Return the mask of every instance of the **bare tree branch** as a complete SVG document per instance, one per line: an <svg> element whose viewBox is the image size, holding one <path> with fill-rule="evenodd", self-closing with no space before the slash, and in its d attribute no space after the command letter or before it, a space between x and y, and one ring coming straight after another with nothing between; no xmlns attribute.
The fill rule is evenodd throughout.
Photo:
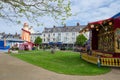
<svg viewBox="0 0 120 80"><path fill-rule="evenodd" d="M21 20L18 18L25 17L30 21L36 21L36 22L38 21L39 22L38 18L42 16L46 16L48 15L52 17L53 17L54 20L59 19L59 20L63 20L63 18L65 19L70 16L71 16L70 10L71 12L70 5L70 0L1 0L0 3L0 17L4 19L10 20L10 21L15 19L16 21L16 19ZM13 19L13 15L15 16Z"/></svg>

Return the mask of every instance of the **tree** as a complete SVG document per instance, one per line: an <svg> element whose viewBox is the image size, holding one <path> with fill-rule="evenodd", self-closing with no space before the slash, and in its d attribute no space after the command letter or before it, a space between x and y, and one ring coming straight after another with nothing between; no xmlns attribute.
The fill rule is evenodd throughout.
<svg viewBox="0 0 120 80"><path fill-rule="evenodd" d="M70 0L0 0L0 16L3 20L4 19L14 22L21 23L20 18L27 18L28 21L32 22L36 22L38 23L40 19L40 17L45 16L51 16L54 20L58 20L58 19L63 21L67 18L72 15L70 12L71 11L70 6Z"/></svg>
<svg viewBox="0 0 120 80"><path fill-rule="evenodd" d="M42 39L39 37L37 37L34 42L34 44L40 45L42 43Z"/></svg>
<svg viewBox="0 0 120 80"><path fill-rule="evenodd" d="M84 46L85 43L87 39L83 34L79 35L78 35L76 39L76 44L80 46Z"/></svg>

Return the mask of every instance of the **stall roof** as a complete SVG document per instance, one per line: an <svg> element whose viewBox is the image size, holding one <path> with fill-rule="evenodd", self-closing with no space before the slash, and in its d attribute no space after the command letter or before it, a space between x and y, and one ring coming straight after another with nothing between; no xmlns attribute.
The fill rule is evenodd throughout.
<svg viewBox="0 0 120 80"><path fill-rule="evenodd" d="M104 21L113 19L118 18L120 17L120 12L118 13L112 17L107 19L97 21L88 23L89 24L100 24Z"/></svg>
<svg viewBox="0 0 120 80"><path fill-rule="evenodd" d="M113 16L112 18L116 18L120 17L120 11L119 13Z"/></svg>
<svg viewBox="0 0 120 80"><path fill-rule="evenodd" d="M113 19L111 18L109 18L107 19L101 20L93 22L87 23L90 24L100 24L104 21Z"/></svg>
<svg viewBox="0 0 120 80"><path fill-rule="evenodd" d="M90 28L90 25L95 24L102 24L103 21L112 20L114 21L114 28L117 29L115 28L120 28L120 12L110 18L106 19L93 22L88 23L88 25L79 32L82 32L88 28Z"/></svg>
<svg viewBox="0 0 120 80"><path fill-rule="evenodd" d="M119 13L115 15L112 17L114 20L114 27L116 28L120 28L120 11Z"/></svg>
<svg viewBox="0 0 120 80"><path fill-rule="evenodd" d="M91 25L91 24L102 24L103 21L107 21L107 20L114 20L114 23L116 25L117 23L116 22L118 22L118 20L120 18L120 12L112 17L107 19L104 19L104 20L99 20L100 21L90 22L90 23L88 23L87 27L89 27L89 25ZM120 21L120 20L119 20ZM114 27L115 27L115 26ZM116 26L117 27L117 26ZM119 26L118 27L119 27Z"/></svg>

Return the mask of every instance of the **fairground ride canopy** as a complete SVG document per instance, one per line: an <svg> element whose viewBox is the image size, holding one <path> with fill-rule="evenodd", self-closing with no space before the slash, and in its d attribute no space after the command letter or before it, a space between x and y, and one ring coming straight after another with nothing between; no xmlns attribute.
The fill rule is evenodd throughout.
<svg viewBox="0 0 120 80"><path fill-rule="evenodd" d="M103 27L105 27L102 25L112 25L114 30L117 28L120 28L120 11L119 13L110 18L106 19L93 22L89 23L88 24L85 28L80 31L81 32L85 32L93 29L97 29L98 30L100 26Z"/></svg>

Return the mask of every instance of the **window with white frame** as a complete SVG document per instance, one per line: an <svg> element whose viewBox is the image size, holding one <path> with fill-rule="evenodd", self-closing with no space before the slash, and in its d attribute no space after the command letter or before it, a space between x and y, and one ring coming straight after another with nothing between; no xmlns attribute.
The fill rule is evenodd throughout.
<svg viewBox="0 0 120 80"><path fill-rule="evenodd" d="M45 38L45 33L44 36Z"/></svg>
<svg viewBox="0 0 120 80"><path fill-rule="evenodd" d="M48 37L50 37L50 34L48 34Z"/></svg>
<svg viewBox="0 0 120 80"><path fill-rule="evenodd" d="M75 32L72 32L72 36L75 36Z"/></svg>
<svg viewBox="0 0 120 80"><path fill-rule="evenodd" d="M44 41L45 43L45 38Z"/></svg>
<svg viewBox="0 0 120 80"><path fill-rule="evenodd" d="M53 33L53 36L55 36L55 33Z"/></svg>

